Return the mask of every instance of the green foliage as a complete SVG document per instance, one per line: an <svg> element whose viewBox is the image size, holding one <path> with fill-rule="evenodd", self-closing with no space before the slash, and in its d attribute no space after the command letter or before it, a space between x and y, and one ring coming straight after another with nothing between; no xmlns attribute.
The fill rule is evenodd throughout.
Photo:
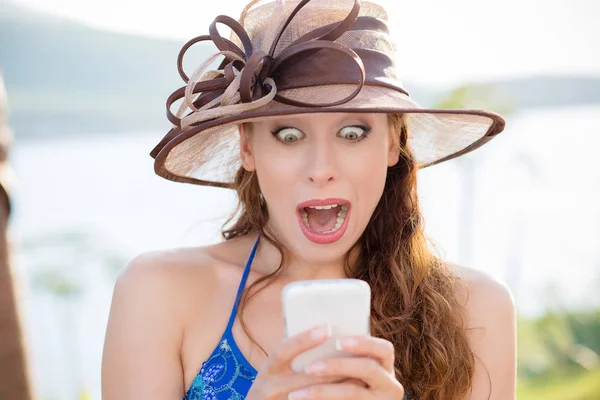
<svg viewBox="0 0 600 400"><path fill-rule="evenodd" d="M541 377L536 379L526 380L519 381L517 392L517 399L522 400L600 400L600 369L589 372Z"/></svg>
<svg viewBox="0 0 600 400"><path fill-rule="evenodd" d="M33 285L36 288L51 293L55 296L61 298L72 298L80 295L83 291L83 287L68 276L55 269L51 270L41 271L34 276Z"/></svg>
<svg viewBox="0 0 600 400"><path fill-rule="evenodd" d="M566 324L570 327L570 331L574 342L582 344L594 351L595 353L600 354L600 309L594 311L588 312L568 313L564 315Z"/></svg>
<svg viewBox="0 0 600 400"><path fill-rule="evenodd" d="M484 84L472 84L460 86L456 88L446 95L437 105L437 107L445 109L484 109L495 112L502 115L506 115L515 111L515 99L505 94L500 94L496 85L489 83Z"/></svg>
<svg viewBox="0 0 600 400"><path fill-rule="evenodd" d="M49 233L45 233L25 239L20 247L28 259L33 275L32 283L33 288L50 294L58 298L71 299L83 294L90 284L86 269L100 267L110 281L114 280L116 276L127 260L120 251L86 231L72 230L66 230Z"/></svg>
<svg viewBox="0 0 600 400"><path fill-rule="evenodd" d="M555 372L592 370L600 367L600 310L593 310L584 312L549 311L542 316L532 320L521 318L518 323L518 349L519 375L524 378L535 378Z"/></svg>
<svg viewBox="0 0 600 400"><path fill-rule="evenodd" d="M552 310L537 318L532 319L520 318L518 322L518 398L527 400L531 399L568 400L600 400L600 309L586 311L558 311Z"/></svg>

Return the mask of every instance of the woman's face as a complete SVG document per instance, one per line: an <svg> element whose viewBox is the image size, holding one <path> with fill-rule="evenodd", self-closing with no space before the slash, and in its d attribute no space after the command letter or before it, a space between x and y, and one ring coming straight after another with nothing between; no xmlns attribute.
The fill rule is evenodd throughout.
<svg viewBox="0 0 600 400"><path fill-rule="evenodd" d="M241 131L241 153L244 169L255 170L269 213L269 224L281 242L291 251L293 256L310 263L337 263L360 237L381 197L386 179L387 168L398 162L399 151L391 142L387 114L379 113L370 114L322 113L303 116L284 117L252 123L251 132Z"/></svg>

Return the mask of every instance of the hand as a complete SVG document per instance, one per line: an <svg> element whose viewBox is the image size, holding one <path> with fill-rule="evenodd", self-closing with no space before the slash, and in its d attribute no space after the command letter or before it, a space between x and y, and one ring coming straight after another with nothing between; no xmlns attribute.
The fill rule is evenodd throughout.
<svg viewBox="0 0 600 400"><path fill-rule="evenodd" d="M290 394L290 400L311 399L345 400L358 399L399 400L404 397L404 387L395 379L394 364L394 347L390 341L369 336L361 336L357 337L348 337L338 341L338 348L355 356L352 357L332 358L316 362L307 367L306 373L318 377L340 377L351 378L340 383L326 383L313 385L294 392ZM364 382L362 386L359 382Z"/></svg>
<svg viewBox="0 0 600 400"><path fill-rule="evenodd" d="M329 384L342 381L341 377L332 375L319 377L307 374L294 372L291 368L291 361L298 355L325 342L331 334L327 326L322 326L299 334L283 341L276 351L272 353L261 370L257 375L247 395L246 400L287 400L290 392L318 384Z"/></svg>

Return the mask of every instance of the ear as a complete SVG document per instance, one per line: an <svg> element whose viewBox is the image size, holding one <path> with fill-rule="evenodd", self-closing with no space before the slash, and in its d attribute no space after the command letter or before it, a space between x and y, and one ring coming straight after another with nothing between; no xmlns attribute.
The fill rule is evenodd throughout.
<svg viewBox="0 0 600 400"><path fill-rule="evenodd" d="M399 160L400 152L400 151L399 147L395 144L393 140L390 140L388 151L388 164L387 162L388 167L391 167L397 164Z"/></svg>
<svg viewBox="0 0 600 400"><path fill-rule="evenodd" d="M251 147L250 132L246 132L242 124L238 124L238 129L240 136L240 156L242 165L247 171L251 171L255 170L255 163L254 158Z"/></svg>

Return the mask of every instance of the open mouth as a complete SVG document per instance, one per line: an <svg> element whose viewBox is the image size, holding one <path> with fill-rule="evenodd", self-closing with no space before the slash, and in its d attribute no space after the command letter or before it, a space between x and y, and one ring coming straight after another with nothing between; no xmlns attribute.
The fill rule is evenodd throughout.
<svg viewBox="0 0 600 400"><path fill-rule="evenodd" d="M350 206L349 202L339 199L328 199L326 200L313 200L300 204L298 208L298 215L301 227L304 234L308 239L316 243L322 244L331 243L340 239L343 235L348 225Z"/></svg>
<svg viewBox="0 0 600 400"><path fill-rule="evenodd" d="M299 209L300 216L306 227L317 233L325 234L332 233L340 229L347 216L348 210L349 209L347 204L330 204L332 205L318 206L312 206L304 207Z"/></svg>

